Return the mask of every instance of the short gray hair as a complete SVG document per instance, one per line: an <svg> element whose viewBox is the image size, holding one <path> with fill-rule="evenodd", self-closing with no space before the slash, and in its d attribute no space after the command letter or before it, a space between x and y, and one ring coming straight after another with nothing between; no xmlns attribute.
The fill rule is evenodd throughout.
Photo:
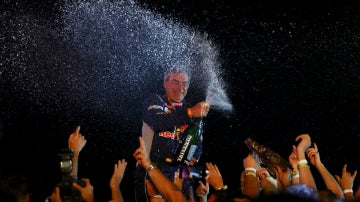
<svg viewBox="0 0 360 202"><path fill-rule="evenodd" d="M189 72L188 68L181 66L172 66L168 68L167 68L164 73L164 81L168 79L171 74L177 73L181 73L183 72L187 74L188 76L189 82L191 78L190 70Z"/></svg>

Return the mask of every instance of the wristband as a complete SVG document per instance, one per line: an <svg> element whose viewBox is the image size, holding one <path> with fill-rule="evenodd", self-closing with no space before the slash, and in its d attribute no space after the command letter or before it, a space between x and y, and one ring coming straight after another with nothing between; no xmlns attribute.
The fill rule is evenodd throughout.
<svg viewBox="0 0 360 202"><path fill-rule="evenodd" d="M304 160L299 160L298 163L297 167L299 168L304 167L309 167L308 162L305 158Z"/></svg>
<svg viewBox="0 0 360 202"><path fill-rule="evenodd" d="M351 189L346 189L342 191L345 193L343 194L348 193L352 193L354 191Z"/></svg>
<svg viewBox="0 0 360 202"><path fill-rule="evenodd" d="M249 176L250 175L256 177L257 177L255 172L251 171L245 171L245 176Z"/></svg>
<svg viewBox="0 0 360 202"><path fill-rule="evenodd" d="M292 176L294 176L299 175L299 171L295 170L292 171Z"/></svg>
<svg viewBox="0 0 360 202"><path fill-rule="evenodd" d="M245 168L245 171L251 171L255 173L256 173L257 170L254 168L248 167L250 168Z"/></svg>
<svg viewBox="0 0 360 202"><path fill-rule="evenodd" d="M300 164L299 163L298 168L305 167L309 167L309 165L307 164Z"/></svg>
<svg viewBox="0 0 360 202"><path fill-rule="evenodd" d="M224 185L218 188L216 188L217 191L224 190L226 190L228 188L227 185Z"/></svg>
<svg viewBox="0 0 360 202"><path fill-rule="evenodd" d="M147 169L146 167L146 171L149 172L153 169L158 168L152 165L150 165Z"/></svg>
<svg viewBox="0 0 360 202"><path fill-rule="evenodd" d="M308 164L308 161L305 159L301 160L300 161L299 159L298 164Z"/></svg>
<svg viewBox="0 0 360 202"><path fill-rule="evenodd" d="M293 175L292 178L299 178L300 177L298 173L297 175Z"/></svg>
<svg viewBox="0 0 360 202"><path fill-rule="evenodd" d="M156 194L158 195L150 196L150 198L157 198L162 199L164 197L160 194Z"/></svg>
<svg viewBox="0 0 360 202"><path fill-rule="evenodd" d="M192 112L190 108L187 108L187 114L191 119L193 117Z"/></svg>

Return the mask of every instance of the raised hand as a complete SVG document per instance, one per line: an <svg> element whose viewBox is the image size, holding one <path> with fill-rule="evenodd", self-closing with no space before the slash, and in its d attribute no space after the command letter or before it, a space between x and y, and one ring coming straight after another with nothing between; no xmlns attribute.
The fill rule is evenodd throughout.
<svg viewBox="0 0 360 202"><path fill-rule="evenodd" d="M68 145L69 149L70 149L75 153L73 154L78 154L84 147L85 146L87 141L86 140L84 136L80 134L80 126L77 126L75 130L69 137L68 141Z"/></svg>
<svg viewBox="0 0 360 202"><path fill-rule="evenodd" d="M342 171L342 176L335 175L335 177L338 182L343 190L352 190L353 188L353 183L355 178L357 174L357 170L354 171L353 174L347 171L347 164L344 164ZM344 192L345 198L346 199L351 199L353 195L351 191L351 195L349 198Z"/></svg>
<svg viewBox="0 0 360 202"><path fill-rule="evenodd" d="M124 158L123 160L118 160L117 164L114 165L114 171L110 181L110 187L119 187L120 184L124 176L124 173L126 169L127 163Z"/></svg>
<svg viewBox="0 0 360 202"><path fill-rule="evenodd" d="M73 185L74 188L78 190L81 194L82 198L87 202L94 202L94 194L93 190L94 188L91 184L89 179L87 178L82 178L81 180L85 183L85 187L80 186L79 184L74 182Z"/></svg>
<svg viewBox="0 0 360 202"><path fill-rule="evenodd" d="M210 162L206 162L206 166L208 171L209 171L208 180L209 183L213 188L218 189L222 187L224 187L223 179L221 174L217 166L218 165L213 164Z"/></svg>

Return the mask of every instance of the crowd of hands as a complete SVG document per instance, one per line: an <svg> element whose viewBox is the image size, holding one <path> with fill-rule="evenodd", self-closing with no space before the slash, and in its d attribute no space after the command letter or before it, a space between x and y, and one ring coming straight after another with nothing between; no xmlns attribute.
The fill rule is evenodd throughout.
<svg viewBox="0 0 360 202"><path fill-rule="evenodd" d="M274 178L265 167L262 167L255 153L250 152L243 160L244 169L241 174L240 183L242 198L234 199L234 201L253 201L266 194L278 194L288 186L300 183L307 185L319 193L319 199L325 199L320 197L323 190L318 190L309 166L299 166L299 162L308 162L318 170L325 183L327 194L329 190L335 197L334 199L347 200L360 199L360 186L353 191L354 181L358 171L348 172L346 163L343 167L341 175L332 175L321 161L319 151L316 143L312 143L309 134L302 134L296 137L295 141L299 142L296 146L294 145L291 153L289 154L288 161L291 165L289 183L280 177L281 173L276 174L280 176ZM151 181L147 180L147 193L151 201L197 201L204 202L218 201L219 193L225 192L227 187L224 183L221 173L217 165L210 162L206 162L207 174L204 182L199 179L195 194L198 199L186 199L182 191L182 187L183 179L179 178L179 174L175 173L174 181L170 181L163 173L152 164L146 149L142 137L139 137L139 147L134 151L133 156L139 165L143 167L147 171ZM120 187L127 165L126 159L116 161L118 162L114 166L114 171L109 183L111 190L111 199L107 202L120 202L124 201ZM74 153L73 162L74 168L71 174L76 178L77 172L77 163L80 152L86 144L86 140L80 132L80 126L78 126L68 139L68 146ZM80 192L83 199L87 202L94 202L94 188L87 177L82 179L86 186L81 186L74 182L72 186ZM59 187L55 187L54 191L50 197L52 202L61 202L61 195ZM150 197L161 194L162 199ZM277 169L278 172L286 173L286 170ZM211 188L215 191L210 192ZM327 200L328 195L324 196Z"/></svg>

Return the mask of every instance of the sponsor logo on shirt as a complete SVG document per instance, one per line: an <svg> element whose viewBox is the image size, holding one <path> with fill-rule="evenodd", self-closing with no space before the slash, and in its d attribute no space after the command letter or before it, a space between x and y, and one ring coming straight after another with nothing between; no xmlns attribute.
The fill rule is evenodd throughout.
<svg viewBox="0 0 360 202"><path fill-rule="evenodd" d="M171 112L171 111L166 105L165 107L158 105L152 105L148 107L148 110L159 109L163 112L159 112L156 114L170 114Z"/></svg>
<svg viewBox="0 0 360 202"><path fill-rule="evenodd" d="M163 137L168 138L179 140L179 139L181 135L188 126L187 125L184 125L180 126L176 127L175 126L174 131L167 131L159 132L159 136Z"/></svg>

